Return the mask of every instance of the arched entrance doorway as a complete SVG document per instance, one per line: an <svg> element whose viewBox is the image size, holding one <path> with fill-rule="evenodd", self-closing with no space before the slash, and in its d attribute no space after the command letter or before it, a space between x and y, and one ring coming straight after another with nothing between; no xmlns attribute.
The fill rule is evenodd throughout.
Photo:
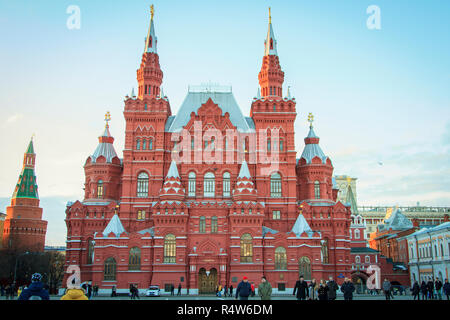
<svg viewBox="0 0 450 320"><path fill-rule="evenodd" d="M304 256L299 259L299 276L303 276L304 278L304 280L311 280L311 262L309 258L305 256Z"/></svg>
<svg viewBox="0 0 450 320"><path fill-rule="evenodd" d="M198 285L199 287L199 294L214 294L216 290L216 287L218 283L217 271L215 268L211 268L208 272L205 268L201 268L199 271Z"/></svg>
<svg viewBox="0 0 450 320"><path fill-rule="evenodd" d="M355 293L360 294L361 294L365 293L367 288L366 285L366 284L368 277L365 273L359 272L355 272L357 273L353 273L351 276L352 281L355 287Z"/></svg>

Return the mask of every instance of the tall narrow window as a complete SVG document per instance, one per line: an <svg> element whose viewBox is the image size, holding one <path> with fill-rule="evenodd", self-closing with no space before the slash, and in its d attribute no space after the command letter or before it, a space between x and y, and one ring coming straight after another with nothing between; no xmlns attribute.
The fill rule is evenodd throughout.
<svg viewBox="0 0 450 320"><path fill-rule="evenodd" d="M211 233L217 233L218 231L218 220L217 216L213 216L211 219Z"/></svg>
<svg viewBox="0 0 450 320"><path fill-rule="evenodd" d="M299 259L299 276L303 276L305 280L311 280L311 263L309 258L305 256L304 256Z"/></svg>
<svg viewBox="0 0 450 320"><path fill-rule="evenodd" d="M140 220L145 220L145 214L146 214L145 210L138 210L137 219Z"/></svg>
<svg viewBox="0 0 450 320"><path fill-rule="evenodd" d="M137 197L147 197L148 195L148 187L149 177L147 173L143 172L142 172L138 175L137 184Z"/></svg>
<svg viewBox="0 0 450 320"><path fill-rule="evenodd" d="M164 263L175 263L176 261L176 237L172 234L167 234L164 240Z"/></svg>
<svg viewBox="0 0 450 320"><path fill-rule="evenodd" d="M149 140L148 149L151 150L153 149L153 140L151 137Z"/></svg>
<svg viewBox="0 0 450 320"><path fill-rule="evenodd" d="M213 173L209 172L205 174L204 179L204 197L214 197L215 195L215 177Z"/></svg>
<svg viewBox="0 0 450 320"><path fill-rule="evenodd" d="M205 216L201 216L199 222L199 233L205 233L206 231L206 220Z"/></svg>
<svg viewBox="0 0 450 320"><path fill-rule="evenodd" d="M110 257L111 258L106 259L104 265L104 280L107 281L112 281L116 280L116 261L114 258Z"/></svg>
<svg viewBox="0 0 450 320"><path fill-rule="evenodd" d="M328 246L328 240L326 239L322 241L321 251L322 261L322 262L327 264L328 263L329 263Z"/></svg>
<svg viewBox="0 0 450 320"><path fill-rule="evenodd" d="M287 258L286 249L283 247L279 247L275 249L275 270L286 270L287 268Z"/></svg>
<svg viewBox="0 0 450 320"><path fill-rule="evenodd" d="M253 253L252 236L247 233L242 235L240 243L240 247L241 255L240 262L249 263L253 261Z"/></svg>
<svg viewBox="0 0 450 320"><path fill-rule="evenodd" d="M191 137L191 150L194 150L195 145L195 141L194 137Z"/></svg>
<svg viewBox="0 0 450 320"><path fill-rule="evenodd" d="M355 239L360 239L360 231L361 230L357 229L355 231Z"/></svg>
<svg viewBox="0 0 450 320"><path fill-rule="evenodd" d="M145 139L143 139L142 144L143 142L142 149L145 150L146 150L147 145L146 144L147 140Z"/></svg>
<svg viewBox="0 0 450 320"><path fill-rule="evenodd" d="M136 149L139 150L140 150L141 145L140 144L140 139L137 139L136 145Z"/></svg>
<svg viewBox="0 0 450 320"><path fill-rule="evenodd" d="M281 218L281 212L278 210L274 210L273 213L273 219L276 220L280 220Z"/></svg>
<svg viewBox="0 0 450 320"><path fill-rule="evenodd" d="M279 151L283 151L283 140L280 139L279 144Z"/></svg>
<svg viewBox="0 0 450 320"><path fill-rule="evenodd" d="M281 186L281 177L279 173L275 173L271 175L270 183L270 187L271 197L276 198L281 197L282 193Z"/></svg>
<svg viewBox="0 0 450 320"><path fill-rule="evenodd" d="M94 260L93 258L94 254L94 241L91 239L89 239L88 242L87 260L87 264L92 264Z"/></svg>
<svg viewBox="0 0 450 320"><path fill-rule="evenodd" d="M97 198L103 198L103 181L101 180L99 180L97 184Z"/></svg>
<svg viewBox="0 0 450 320"><path fill-rule="evenodd" d="M141 268L141 252L140 248L136 247L134 247L130 249L129 256L129 265L128 269L131 270L140 270Z"/></svg>
<svg viewBox="0 0 450 320"><path fill-rule="evenodd" d="M271 142L270 138L268 138L267 143L267 151L270 152L271 150Z"/></svg>
<svg viewBox="0 0 450 320"><path fill-rule="evenodd" d="M314 189L315 199L320 199L320 185L319 181L315 181L314 184Z"/></svg>
<svg viewBox="0 0 450 320"><path fill-rule="evenodd" d="M229 172L225 172L223 175L223 196L225 197L229 197L230 195L230 174Z"/></svg>
<svg viewBox="0 0 450 320"><path fill-rule="evenodd" d="M190 172L188 176L188 196L191 197L195 197L196 193L196 176L195 172Z"/></svg>

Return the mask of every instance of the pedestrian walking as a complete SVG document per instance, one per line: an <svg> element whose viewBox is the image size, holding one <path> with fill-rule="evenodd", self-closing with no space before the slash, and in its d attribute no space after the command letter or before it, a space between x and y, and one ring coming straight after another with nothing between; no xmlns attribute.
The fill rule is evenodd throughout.
<svg viewBox="0 0 450 320"><path fill-rule="evenodd" d="M386 300L390 300L391 296L391 283L387 280L389 279L385 279L382 285L383 290L385 295Z"/></svg>
<svg viewBox="0 0 450 320"><path fill-rule="evenodd" d="M309 300L317 300L318 296L318 290L319 286L315 279L312 279L311 283L309 285Z"/></svg>
<svg viewBox="0 0 450 320"><path fill-rule="evenodd" d="M92 293L92 289L91 280L87 285L87 295L88 299L91 299Z"/></svg>
<svg viewBox="0 0 450 320"><path fill-rule="evenodd" d="M249 284L248 279L245 275L243 278L243 280L237 285L235 297L237 300L239 296L240 300L248 300L248 297L252 294L250 282Z"/></svg>
<svg viewBox="0 0 450 320"><path fill-rule="evenodd" d="M421 289L422 296L422 300L427 300L428 298L428 287L424 280L423 280L421 284L420 291Z"/></svg>
<svg viewBox="0 0 450 320"><path fill-rule="evenodd" d="M226 284L224 287L224 297L227 297L228 295L228 288Z"/></svg>
<svg viewBox="0 0 450 320"><path fill-rule="evenodd" d="M442 300L442 292L441 292L443 284L442 283L440 279L436 277L435 283L434 285L436 292L436 298L440 300Z"/></svg>
<svg viewBox="0 0 450 320"><path fill-rule="evenodd" d="M229 297L232 297L233 295L233 285L230 285L229 292Z"/></svg>
<svg viewBox="0 0 450 320"><path fill-rule="evenodd" d="M415 281L411 290L415 301L416 299L417 297L417 300L420 300L420 287L417 281Z"/></svg>
<svg viewBox="0 0 450 320"><path fill-rule="evenodd" d="M336 300L336 291L338 290L338 286L336 282L334 281L332 276L330 276L327 284L328 288L328 300Z"/></svg>
<svg viewBox="0 0 450 320"><path fill-rule="evenodd" d="M99 289L97 284L95 284L93 288L93 296L96 297L98 296L98 289Z"/></svg>
<svg viewBox="0 0 450 320"><path fill-rule="evenodd" d="M169 285L172 287L170 287L171 289L171 296L174 296L174 285L173 284Z"/></svg>
<svg viewBox="0 0 450 320"><path fill-rule="evenodd" d="M42 277L40 273L34 273L31 278L32 284L31 282L30 286L22 291L18 299L19 300L49 300L49 295L48 291L44 289L44 285L41 281Z"/></svg>
<svg viewBox="0 0 450 320"><path fill-rule="evenodd" d="M5 293L5 288L3 284L1 284L0 287L0 296L3 296Z"/></svg>
<svg viewBox="0 0 450 320"><path fill-rule="evenodd" d="M434 283L431 277L430 276L428 283L427 282L428 291L428 295L430 299L434 300Z"/></svg>
<svg viewBox="0 0 450 320"><path fill-rule="evenodd" d="M261 300L271 300L272 288L271 284L268 282L265 276L264 275L261 279L261 283L258 286L258 294L261 298Z"/></svg>
<svg viewBox="0 0 450 320"><path fill-rule="evenodd" d="M340 290L343 292L344 296L344 300L353 300L353 293L355 290L355 288L353 284L350 280L350 279L346 277L343 284L342 285Z"/></svg>
<svg viewBox="0 0 450 320"><path fill-rule="evenodd" d="M116 285L113 285L112 290L111 297L116 297L117 295L117 290Z"/></svg>
<svg viewBox="0 0 450 320"><path fill-rule="evenodd" d="M11 287L10 292L10 299L13 300L16 293L16 290L15 283L12 283L10 287Z"/></svg>
<svg viewBox="0 0 450 320"><path fill-rule="evenodd" d="M303 275L301 275L296 283L293 291L293 295L296 295L297 300L306 300L307 297L309 297L308 285L304 279Z"/></svg>
<svg viewBox="0 0 450 320"><path fill-rule="evenodd" d="M443 287L443 291L447 298L447 300L450 300L449 297L450 299L450 284L448 280L449 279L445 279L445 281Z"/></svg>
<svg viewBox="0 0 450 320"><path fill-rule="evenodd" d="M321 279L319 285L319 287L317 291L318 295L318 299L321 300L328 300L328 293L329 289L327 286L327 285L324 280Z"/></svg>

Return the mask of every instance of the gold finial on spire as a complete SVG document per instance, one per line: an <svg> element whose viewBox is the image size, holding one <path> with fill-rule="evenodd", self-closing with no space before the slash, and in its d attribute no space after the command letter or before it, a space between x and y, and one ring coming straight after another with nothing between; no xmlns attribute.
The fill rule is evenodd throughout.
<svg viewBox="0 0 450 320"><path fill-rule="evenodd" d="M32 142L34 137L35 137L35 133L33 133L31 137Z"/></svg>
<svg viewBox="0 0 450 320"><path fill-rule="evenodd" d="M108 110L107 113L105 115L106 128L109 128L108 122L111 120L110 112Z"/></svg>
<svg viewBox="0 0 450 320"><path fill-rule="evenodd" d="M151 20L153 20L154 14L154 6L153 3L150 7L151 16Z"/></svg>
<svg viewBox="0 0 450 320"><path fill-rule="evenodd" d="M269 6L269 23L271 23L271 9Z"/></svg>
<svg viewBox="0 0 450 320"><path fill-rule="evenodd" d="M312 124L314 120L314 117L312 113L309 113L308 116L308 122L310 122L310 127L312 127Z"/></svg>
<svg viewBox="0 0 450 320"><path fill-rule="evenodd" d="M350 186L352 179L351 177L347 177L347 179L346 179L349 186Z"/></svg>

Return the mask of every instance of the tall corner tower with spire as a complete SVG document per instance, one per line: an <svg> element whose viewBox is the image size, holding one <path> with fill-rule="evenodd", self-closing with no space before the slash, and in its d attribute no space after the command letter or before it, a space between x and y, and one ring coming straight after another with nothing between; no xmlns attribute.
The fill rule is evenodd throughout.
<svg viewBox="0 0 450 320"><path fill-rule="evenodd" d="M35 171L35 163L36 155L34 151L34 146L32 138L24 154L23 167L11 199L11 205L7 207L7 214L4 225L3 238L3 247L14 250L19 250L35 252L39 252L44 250L47 225L47 221L42 220L42 216L43 210L39 206L38 186L37 185Z"/></svg>

